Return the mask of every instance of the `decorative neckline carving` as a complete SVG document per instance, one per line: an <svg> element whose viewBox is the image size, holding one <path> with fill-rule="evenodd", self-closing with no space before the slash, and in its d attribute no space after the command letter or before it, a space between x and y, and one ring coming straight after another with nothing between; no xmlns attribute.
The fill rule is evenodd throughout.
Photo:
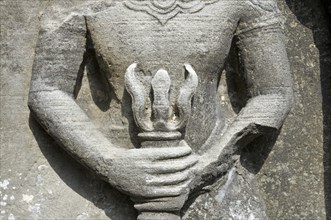
<svg viewBox="0 0 331 220"><path fill-rule="evenodd" d="M124 2L125 6L130 9L136 11L140 11L145 12L149 14L158 20L161 24L165 24L168 21L176 16L177 14L182 13L190 14L195 13L203 9L207 5L212 4L220 0L128 0Z"/></svg>

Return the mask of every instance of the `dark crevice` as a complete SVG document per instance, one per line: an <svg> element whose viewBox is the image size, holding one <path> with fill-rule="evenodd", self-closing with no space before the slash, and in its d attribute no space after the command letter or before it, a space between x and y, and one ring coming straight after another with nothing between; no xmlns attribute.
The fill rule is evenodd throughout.
<svg viewBox="0 0 331 220"><path fill-rule="evenodd" d="M84 57L83 63L82 63L80 71L81 71L77 81L76 88L80 88L82 80L84 73L86 73L89 85L92 98L94 102L99 109L104 112L109 110L111 101L115 99L118 101L114 93L114 89L112 89L110 84L107 79L105 71L101 67L98 61L96 50L95 50L91 35L87 25L87 20L85 16L86 26L86 51ZM75 98L78 95L79 89L76 89L76 93Z"/></svg>
<svg viewBox="0 0 331 220"><path fill-rule="evenodd" d="M228 56L227 61L225 68L226 72L226 81L228 88L229 100L230 98L231 105L235 113L239 113L241 109L245 106L249 98L248 93L249 95L247 84L246 84L244 67L240 64L239 54L239 49L236 44L238 40L235 36L232 42L230 51Z"/></svg>

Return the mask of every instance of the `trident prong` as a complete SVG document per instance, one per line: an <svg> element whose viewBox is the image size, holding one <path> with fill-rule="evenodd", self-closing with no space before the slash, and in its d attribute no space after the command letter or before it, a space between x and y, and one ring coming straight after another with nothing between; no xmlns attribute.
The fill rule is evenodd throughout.
<svg viewBox="0 0 331 220"><path fill-rule="evenodd" d="M136 76L137 72L137 63L132 63L127 69L125 76L125 83L126 89L131 96L132 100L132 108L134 119L138 127L145 131L154 131L151 120L145 116L145 106L146 100L144 86L137 78Z"/></svg>
<svg viewBox="0 0 331 220"><path fill-rule="evenodd" d="M171 82L169 75L167 71L163 69L161 69L157 71L157 72L154 76L151 82L152 87L153 91L153 104L152 106L154 119L153 122L154 129L158 131L169 131L168 127L169 109L169 93Z"/></svg>
<svg viewBox="0 0 331 220"><path fill-rule="evenodd" d="M184 65L187 75L186 79L180 90L179 95L177 101L177 107L179 114L178 119L173 126L173 129L178 130L186 126L186 124L191 114L191 105L193 96L197 88L198 84L198 77L192 66L190 64L186 64Z"/></svg>

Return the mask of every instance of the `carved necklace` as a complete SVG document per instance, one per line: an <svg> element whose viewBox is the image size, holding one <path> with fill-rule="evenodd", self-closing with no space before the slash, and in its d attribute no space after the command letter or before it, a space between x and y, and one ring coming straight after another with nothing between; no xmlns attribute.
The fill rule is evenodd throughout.
<svg viewBox="0 0 331 220"><path fill-rule="evenodd" d="M132 10L145 12L149 14L158 20L161 24L165 24L168 21L173 18L180 13L190 14L195 13L203 9L207 5L212 4L220 0L128 0L124 2L126 7Z"/></svg>

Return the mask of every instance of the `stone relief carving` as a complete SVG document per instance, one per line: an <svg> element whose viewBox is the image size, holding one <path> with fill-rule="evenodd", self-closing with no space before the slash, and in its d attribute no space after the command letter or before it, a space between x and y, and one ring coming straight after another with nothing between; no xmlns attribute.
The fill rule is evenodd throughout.
<svg viewBox="0 0 331 220"><path fill-rule="evenodd" d="M263 201L254 187L252 175L244 166L240 156L244 148L259 138L279 131L292 105L292 82L283 37L281 19L275 1L202 1L198 0L130 1L100 1L70 9L51 8L43 14L41 29L35 57L29 100L29 106L36 119L55 140L79 162L89 168L118 190L130 196L138 213L138 219L194 219L194 209L189 215L187 211L195 205L194 201L199 199L212 200L221 211L213 213L214 218L267 218ZM109 112L108 119L98 121L79 100L81 81L86 72L94 79L99 78L104 81L106 97L110 100L103 111ZM245 85L238 94L245 96L237 114L232 117L218 104L217 91L222 71L228 66L227 74L238 75ZM240 69L231 68L233 54ZM115 138L120 131L127 138Z"/></svg>

